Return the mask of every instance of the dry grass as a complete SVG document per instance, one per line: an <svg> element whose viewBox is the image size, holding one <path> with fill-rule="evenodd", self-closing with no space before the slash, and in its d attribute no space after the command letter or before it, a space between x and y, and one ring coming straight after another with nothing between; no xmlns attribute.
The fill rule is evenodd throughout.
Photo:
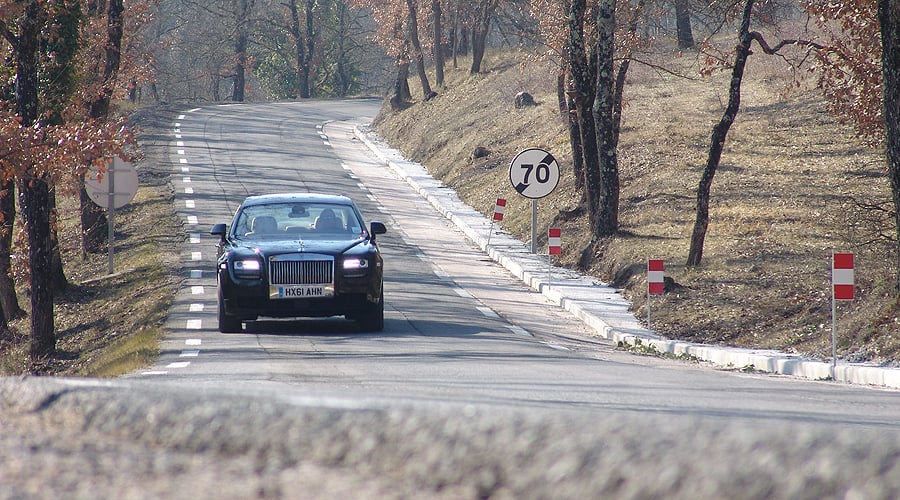
<svg viewBox="0 0 900 500"><path fill-rule="evenodd" d="M653 328L669 337L700 342L776 349L824 358L830 357L830 256L832 249L856 252L858 301L838 305L839 358L895 364L900 356L900 330L896 297L893 293L895 250L883 240L872 241L880 215L860 208L858 204L889 200L882 151L863 145L848 127L837 124L814 89L802 87L786 92L792 77L775 60L760 54L751 57L743 87L741 112L731 130L712 191L711 220L701 268L685 268L694 216L695 193L706 158L712 124L720 119L727 97L728 74L687 80L633 65L626 91L626 107L619 150L621 183L620 235L592 246L586 218L557 218L563 228L565 264L575 268L583 249L595 252L587 271L624 289L639 317L646 317L645 259L664 258L668 275L680 286L653 301ZM487 73L472 76L464 68L448 71L447 82L437 99L396 113L383 112L378 130L408 156L427 165L432 173L457 190L466 202L487 214L499 196L509 199L503 227L524 240L530 237L530 203L513 192L508 180L508 163L519 150L532 146L551 150L564 168L559 189L540 202L540 235L559 213L578 207L579 195L573 191L569 137L556 107L555 70L548 62L520 66L521 54L509 54L486 61ZM517 111L512 98L518 91L532 92L540 106ZM665 64L696 75L694 60L666 59ZM492 150L489 157L472 161L470 154L477 145Z"/></svg>

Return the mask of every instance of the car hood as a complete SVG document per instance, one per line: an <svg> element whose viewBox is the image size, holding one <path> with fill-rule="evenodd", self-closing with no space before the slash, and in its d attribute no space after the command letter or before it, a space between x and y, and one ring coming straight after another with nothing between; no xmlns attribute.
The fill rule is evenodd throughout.
<svg viewBox="0 0 900 500"><path fill-rule="evenodd" d="M290 239L282 240L248 239L233 241L232 250L241 253L253 253L264 257L290 253L312 253L330 255L339 255L359 246L368 247L369 238L364 237L353 239L319 240L308 240Z"/></svg>

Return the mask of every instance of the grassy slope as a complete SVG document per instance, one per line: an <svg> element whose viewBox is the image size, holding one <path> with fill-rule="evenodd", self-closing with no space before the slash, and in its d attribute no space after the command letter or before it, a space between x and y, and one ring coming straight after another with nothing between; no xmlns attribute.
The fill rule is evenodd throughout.
<svg viewBox="0 0 900 500"><path fill-rule="evenodd" d="M848 127L837 124L814 89L799 88L785 93L790 74L780 71L778 61L761 54L752 56L743 87L741 112L730 133L712 192L711 221L701 268L685 268L694 214L695 189L706 160L711 127L721 116L727 97L728 74L702 79L685 79L633 65L626 89L626 105L619 151L621 184L621 234L595 246L588 272L625 289L639 318L646 315L644 264L648 258L665 258L667 272L681 287L653 301L653 328L669 337L701 342L777 349L830 358L830 254L833 249L856 252L858 301L838 305L839 355L842 359L895 363L900 355L900 329L896 302L891 293L894 256L884 242L869 243L878 227L858 204L889 199L881 151L863 146ZM385 111L378 122L379 132L409 157L427 165L431 173L456 189L467 203L487 214L499 196L509 199L503 228L524 240L531 237L529 202L515 194L508 182L508 163L516 153L527 147L543 147L554 153L564 171L559 189L540 203L540 235L558 213L578 207L579 195L572 190L571 155L567 132L556 108L555 70L549 63L520 64L521 54L494 55L485 62L486 73L470 76L463 65L449 72L438 98L396 113ZM584 217L562 221L565 265L575 267L582 251L590 246L590 232ZM513 105L514 95L522 90L532 93L540 105L518 111ZM692 60L676 59L661 62L697 74ZM469 156L476 145L490 149L490 157L474 160ZM417 80L409 80L415 94Z"/></svg>

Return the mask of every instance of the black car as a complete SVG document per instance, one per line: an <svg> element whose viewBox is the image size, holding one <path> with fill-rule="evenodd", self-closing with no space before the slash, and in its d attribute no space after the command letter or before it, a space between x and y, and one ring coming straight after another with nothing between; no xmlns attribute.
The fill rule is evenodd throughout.
<svg viewBox="0 0 900 500"><path fill-rule="evenodd" d="M261 317L325 317L342 315L358 322L364 331L381 331L383 327L383 262L375 237L386 232L385 224L373 220L368 228L356 204L348 197L318 194L292 193L248 197L237 210L229 230L225 224L215 224L210 233L221 238L218 248L218 325L221 332L241 332L243 321L251 321Z"/></svg>

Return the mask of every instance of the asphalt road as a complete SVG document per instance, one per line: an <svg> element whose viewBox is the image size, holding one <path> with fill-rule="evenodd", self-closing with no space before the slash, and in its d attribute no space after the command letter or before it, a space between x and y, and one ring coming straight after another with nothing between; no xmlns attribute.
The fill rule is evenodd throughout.
<svg viewBox="0 0 900 500"><path fill-rule="evenodd" d="M113 382L0 379L0 498L97 497L136 498L413 498L900 498L900 392L718 370L686 362L632 355L596 338L583 325L519 283L493 263L352 137L353 123L368 123L381 104L374 101L314 102L220 106L185 111L176 118L160 164L173 172L177 210L185 220L185 284L170 313L169 330L158 365ZM250 322L242 334L218 334L215 321L214 239L206 233L215 222L227 222L244 196L282 191L322 191L346 194L356 199L368 219L385 221L390 231L379 239L386 261L384 333L358 334L355 324L342 319Z"/></svg>

